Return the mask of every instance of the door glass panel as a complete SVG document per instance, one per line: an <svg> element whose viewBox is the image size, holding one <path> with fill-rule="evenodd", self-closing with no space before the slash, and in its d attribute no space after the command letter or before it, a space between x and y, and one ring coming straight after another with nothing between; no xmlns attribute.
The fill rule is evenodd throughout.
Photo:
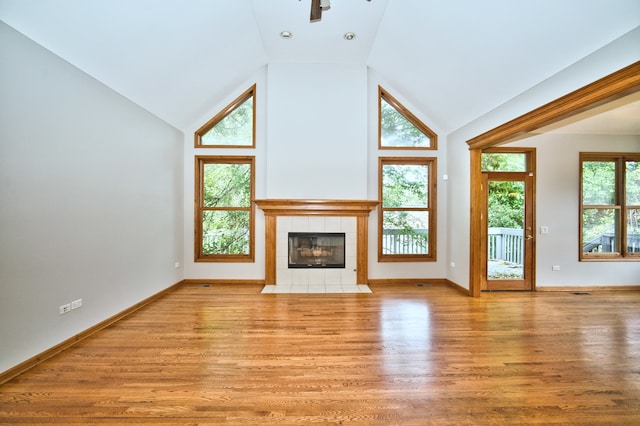
<svg viewBox="0 0 640 426"><path fill-rule="evenodd" d="M526 172L526 153L482 153L482 171L514 172Z"/></svg>
<svg viewBox="0 0 640 426"><path fill-rule="evenodd" d="M492 280L511 280L524 278L524 247L525 185L524 181L506 181L490 180L488 190L488 252L487 279Z"/></svg>

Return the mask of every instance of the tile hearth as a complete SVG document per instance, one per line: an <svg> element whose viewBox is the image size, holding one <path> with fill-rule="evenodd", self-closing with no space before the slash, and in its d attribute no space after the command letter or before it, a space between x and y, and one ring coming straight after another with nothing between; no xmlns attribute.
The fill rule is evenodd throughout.
<svg viewBox="0 0 640 426"><path fill-rule="evenodd" d="M367 285L345 284L292 284L280 284L276 285L265 285L265 286L261 293L264 294L335 294L358 293L372 293L371 289Z"/></svg>

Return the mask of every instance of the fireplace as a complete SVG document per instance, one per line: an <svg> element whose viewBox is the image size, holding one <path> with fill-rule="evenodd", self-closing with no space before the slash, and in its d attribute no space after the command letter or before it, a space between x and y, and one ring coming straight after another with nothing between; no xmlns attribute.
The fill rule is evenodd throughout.
<svg viewBox="0 0 640 426"><path fill-rule="evenodd" d="M345 268L345 233L311 232L288 232L288 268Z"/></svg>
<svg viewBox="0 0 640 426"><path fill-rule="evenodd" d="M254 201L259 208L263 210L265 217L265 283L287 285L304 283L313 284L319 283L364 284L368 283L368 215L378 206L378 201L370 200L323 200L268 199ZM288 236L289 232L314 232L345 233L345 268L288 268Z"/></svg>

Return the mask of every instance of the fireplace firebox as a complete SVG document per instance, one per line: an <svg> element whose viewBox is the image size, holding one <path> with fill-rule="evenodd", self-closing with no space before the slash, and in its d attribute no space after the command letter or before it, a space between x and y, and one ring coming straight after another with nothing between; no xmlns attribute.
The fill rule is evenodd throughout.
<svg viewBox="0 0 640 426"><path fill-rule="evenodd" d="M296 232L288 233L288 268L345 268L345 233Z"/></svg>

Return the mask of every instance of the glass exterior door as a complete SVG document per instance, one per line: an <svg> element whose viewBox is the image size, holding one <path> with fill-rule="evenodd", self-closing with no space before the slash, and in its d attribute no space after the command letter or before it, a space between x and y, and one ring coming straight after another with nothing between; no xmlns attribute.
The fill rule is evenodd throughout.
<svg viewBox="0 0 640 426"><path fill-rule="evenodd" d="M487 290L532 290L532 259L531 252L533 244L534 235L531 218L531 206L532 198L530 189L532 177L525 173L513 172L509 173L486 173L487 203Z"/></svg>

